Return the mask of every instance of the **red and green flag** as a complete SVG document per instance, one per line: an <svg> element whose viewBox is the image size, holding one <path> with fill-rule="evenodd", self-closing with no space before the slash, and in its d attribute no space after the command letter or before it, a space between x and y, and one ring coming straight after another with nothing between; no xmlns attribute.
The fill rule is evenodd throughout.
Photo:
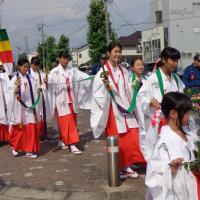
<svg viewBox="0 0 200 200"><path fill-rule="evenodd" d="M7 31L4 29L0 29L0 60L2 61L4 68L9 74L12 73L13 65L13 57L11 45L8 37Z"/></svg>

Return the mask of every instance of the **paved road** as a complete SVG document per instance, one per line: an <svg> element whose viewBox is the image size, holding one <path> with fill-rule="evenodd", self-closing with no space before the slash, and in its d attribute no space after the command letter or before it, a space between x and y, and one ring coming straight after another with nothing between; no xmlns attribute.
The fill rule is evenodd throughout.
<svg viewBox="0 0 200 200"><path fill-rule="evenodd" d="M59 150L57 147L57 143L58 133L49 128L50 136L50 140L43 143L40 155L37 159L33 159L22 157L13 158L9 146L0 147L0 200L34 200L38 199L45 200L121 200L141 200L145 199L144 174L138 180L128 179L118 188L110 188L107 184L107 173L105 141L102 139L94 140L89 125L89 111L81 111L78 120L81 139L80 148L84 150L84 154L81 156L74 156L67 150Z"/></svg>

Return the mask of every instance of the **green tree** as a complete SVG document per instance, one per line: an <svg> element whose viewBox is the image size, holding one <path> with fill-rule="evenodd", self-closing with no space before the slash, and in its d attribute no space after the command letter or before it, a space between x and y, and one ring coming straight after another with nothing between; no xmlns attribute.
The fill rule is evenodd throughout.
<svg viewBox="0 0 200 200"><path fill-rule="evenodd" d="M48 36L46 40L44 40L44 42L39 44L37 50L37 51L39 55L38 55L41 61L43 61L43 45L44 47L44 56L45 66L46 64L45 68L47 65L50 69L52 68L52 64L55 62L58 55L58 49L57 45L56 40L53 36Z"/></svg>
<svg viewBox="0 0 200 200"><path fill-rule="evenodd" d="M97 63L99 60L102 54L106 52L107 45L106 36L106 25L105 14L104 10L105 6L104 0L90 0L90 10L89 14L87 18L89 26L88 28L87 39L89 47L89 55L93 63ZM109 21L109 29L110 37L112 41L115 41L117 37L112 28L110 20Z"/></svg>
<svg viewBox="0 0 200 200"><path fill-rule="evenodd" d="M65 51L69 52L69 40L63 33L60 37L58 43L56 40L53 36L49 36L45 39L43 43L39 43L37 49L38 55L42 64L43 58L43 45L44 47L44 55L45 67L47 66L51 69L54 65L55 67L55 63L58 56L59 51Z"/></svg>
<svg viewBox="0 0 200 200"><path fill-rule="evenodd" d="M19 54L18 58L27 58L27 54L24 52L20 54Z"/></svg>
<svg viewBox="0 0 200 200"><path fill-rule="evenodd" d="M58 44L58 50L60 51L64 51L69 52L69 39L70 38L66 37L63 33L60 37Z"/></svg>

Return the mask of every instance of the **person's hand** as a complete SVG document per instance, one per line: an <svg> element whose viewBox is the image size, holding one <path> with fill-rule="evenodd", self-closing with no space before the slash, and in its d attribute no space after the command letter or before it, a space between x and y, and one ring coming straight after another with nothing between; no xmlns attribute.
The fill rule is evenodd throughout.
<svg viewBox="0 0 200 200"><path fill-rule="evenodd" d="M102 79L102 80L104 84L107 89L111 90L112 88L110 85L110 83L107 77L105 78Z"/></svg>
<svg viewBox="0 0 200 200"><path fill-rule="evenodd" d="M149 104L149 106L156 109L160 109L161 108L160 104L157 99L152 99Z"/></svg>
<svg viewBox="0 0 200 200"><path fill-rule="evenodd" d="M19 86L18 88L17 86L14 91L16 95L17 94L18 94L20 90Z"/></svg>
<svg viewBox="0 0 200 200"><path fill-rule="evenodd" d="M182 164L184 160L183 158L178 158L176 159L171 161L169 164L170 167L172 172L172 175L176 175L178 169Z"/></svg>
<svg viewBox="0 0 200 200"><path fill-rule="evenodd" d="M44 76L43 81L46 85L48 83L48 79L49 78L45 77Z"/></svg>

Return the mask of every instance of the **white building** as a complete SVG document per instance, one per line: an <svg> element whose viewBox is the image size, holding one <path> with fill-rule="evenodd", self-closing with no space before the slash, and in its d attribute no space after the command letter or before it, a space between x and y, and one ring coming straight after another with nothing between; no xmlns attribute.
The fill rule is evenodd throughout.
<svg viewBox="0 0 200 200"><path fill-rule="evenodd" d="M120 43L122 47L122 51L121 62L126 62L130 64L130 63L136 55L137 56L142 57L141 38L141 32L139 31L136 32L128 36L124 36L119 38L119 43Z"/></svg>
<svg viewBox="0 0 200 200"><path fill-rule="evenodd" d="M200 53L200 0L154 0L151 4L151 17L152 25L150 29L142 32L142 37L143 51L144 61L150 63L155 62L162 49L167 46L171 46L176 48L180 50L182 57L180 66L184 67L191 64L192 60L195 55Z"/></svg>
<svg viewBox="0 0 200 200"><path fill-rule="evenodd" d="M89 53L89 49L87 44L83 45L77 48L72 49L72 63L74 67L77 67L81 65L82 64L86 63L90 60Z"/></svg>

